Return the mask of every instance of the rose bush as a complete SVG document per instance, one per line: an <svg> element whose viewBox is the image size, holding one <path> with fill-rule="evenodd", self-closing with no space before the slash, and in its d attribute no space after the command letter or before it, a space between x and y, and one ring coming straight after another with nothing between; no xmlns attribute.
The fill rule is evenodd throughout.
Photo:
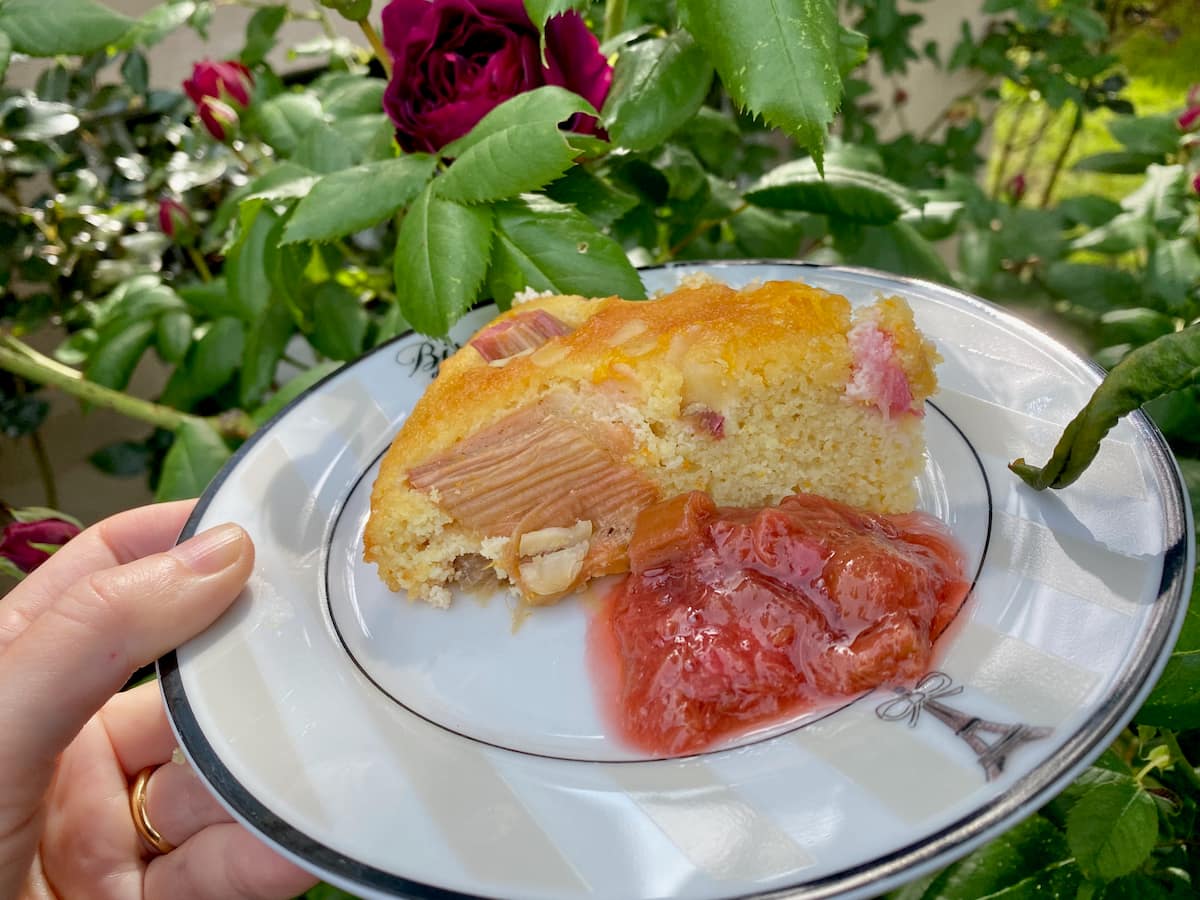
<svg viewBox="0 0 1200 900"><path fill-rule="evenodd" d="M384 96L384 106L395 126L397 139L403 150L433 152L468 133L490 110L516 95L544 85L560 86L579 95L599 110L608 93L613 73L596 39L577 12L552 17L545 25L544 64L540 36L521 0L450 0L433 4L424 0L392 0L382 11L383 41L392 58L393 73ZM571 124L572 131L595 132L595 117L579 116Z"/></svg>
<svg viewBox="0 0 1200 900"><path fill-rule="evenodd" d="M253 85L253 76L245 65L236 61L226 61L216 62L205 60L195 64L191 77L183 82L183 90L195 105L201 121L210 134L218 141L225 141L238 122L238 113L250 104L250 91Z"/></svg>

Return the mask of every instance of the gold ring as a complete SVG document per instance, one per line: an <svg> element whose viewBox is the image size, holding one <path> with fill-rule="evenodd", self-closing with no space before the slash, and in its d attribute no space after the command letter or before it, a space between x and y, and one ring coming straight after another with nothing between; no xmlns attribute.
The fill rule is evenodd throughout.
<svg viewBox="0 0 1200 900"><path fill-rule="evenodd" d="M176 848L165 839L149 820L146 807L148 781L156 767L147 767L138 774L133 784L130 796L130 812L137 833L147 846L160 854L167 854Z"/></svg>

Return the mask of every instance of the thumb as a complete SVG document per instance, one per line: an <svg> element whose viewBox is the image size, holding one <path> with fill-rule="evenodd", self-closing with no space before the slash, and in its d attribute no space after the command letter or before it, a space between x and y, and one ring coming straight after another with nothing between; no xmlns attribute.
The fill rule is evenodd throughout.
<svg viewBox="0 0 1200 900"><path fill-rule="evenodd" d="M249 575L253 564L253 545L244 531L236 525L221 525L196 536L166 552L93 573L75 582L0 654L0 798L0 814L22 811L1 808L22 795L28 801L27 815L32 813L47 785L54 762L88 720L124 684L132 672L204 630L233 602Z"/></svg>

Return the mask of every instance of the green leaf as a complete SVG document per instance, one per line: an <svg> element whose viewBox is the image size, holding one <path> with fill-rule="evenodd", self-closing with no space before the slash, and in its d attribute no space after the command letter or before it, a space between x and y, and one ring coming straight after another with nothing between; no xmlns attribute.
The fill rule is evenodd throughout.
<svg viewBox="0 0 1200 900"><path fill-rule="evenodd" d="M445 335L452 324L466 312L477 297L487 271L492 235L492 213L488 207L462 205L433 195L432 185L421 192L410 207L399 229L394 260L397 301L401 312L417 331L433 336Z"/></svg>
<svg viewBox="0 0 1200 900"><path fill-rule="evenodd" d="M116 322L101 331L96 349L91 354L83 375L89 380L115 390L124 390L140 358L153 339L156 327L152 319L142 319L129 324L123 321Z"/></svg>
<svg viewBox="0 0 1200 900"><path fill-rule="evenodd" d="M294 399L319 381L339 368L341 363L330 361L320 363L294 377L276 392L268 402L253 412L251 417L255 424L261 426L280 411Z"/></svg>
<svg viewBox="0 0 1200 900"><path fill-rule="evenodd" d="M261 315L270 299L270 285L266 269L266 259L268 252L268 238L278 221L278 215L257 200L243 205L242 232L238 240L227 255L225 268L228 298L237 315L247 321L253 321Z"/></svg>
<svg viewBox="0 0 1200 900"><path fill-rule="evenodd" d="M637 196L616 186L611 180L584 167L577 166L572 168L561 178L549 185L545 192L551 199L573 206L602 228L611 224L639 203Z"/></svg>
<svg viewBox="0 0 1200 900"><path fill-rule="evenodd" d="M121 67L121 73L124 80L136 93L143 94L148 91L148 64L145 56L137 50L131 50L126 55Z"/></svg>
<svg viewBox="0 0 1200 900"><path fill-rule="evenodd" d="M1083 473L1099 451L1101 440L1122 416L1154 398L1185 387L1200 379L1200 323L1164 336L1134 350L1111 370L1083 409L1067 426L1046 465L1042 468L1026 464L1023 458L1010 463L1010 468L1028 484L1038 490L1064 487L1072 483Z"/></svg>
<svg viewBox="0 0 1200 900"><path fill-rule="evenodd" d="M354 164L397 158L398 150L395 140L394 126L384 113L353 116L336 121L337 132L342 135L349 150Z"/></svg>
<svg viewBox="0 0 1200 900"><path fill-rule="evenodd" d="M156 324L156 344L160 357L166 362L174 364L180 362L184 359L192 341L192 332L194 325L192 317L184 309L173 309L162 313L158 318Z"/></svg>
<svg viewBox="0 0 1200 900"><path fill-rule="evenodd" d="M197 11L197 4L191 0L167 0L169 1L151 9L143 15L116 41L111 44L116 51L129 50L136 47L145 50L160 42L169 34L191 19Z"/></svg>
<svg viewBox="0 0 1200 900"><path fill-rule="evenodd" d="M823 218L801 214L778 213L754 207L748 207L728 221L739 248L749 258L789 258L795 255L799 248L802 240L819 238L825 231L825 222Z"/></svg>
<svg viewBox="0 0 1200 900"><path fill-rule="evenodd" d="M546 20L571 10L582 10L587 8L589 0L524 0L525 9L533 25L542 33Z"/></svg>
<svg viewBox="0 0 1200 900"><path fill-rule="evenodd" d="M155 496L157 502L191 498L199 496L231 455L229 449L214 428L200 420L185 420L176 432L175 439L165 457Z"/></svg>
<svg viewBox="0 0 1200 900"><path fill-rule="evenodd" d="M295 163L317 174L327 174L350 168L355 162L353 151L338 130L325 122L315 124L301 139L293 156Z"/></svg>
<svg viewBox="0 0 1200 900"><path fill-rule="evenodd" d="M142 474L148 469L152 453L145 443L122 441L106 445L93 453L88 458L90 463L102 472L117 477L129 477Z"/></svg>
<svg viewBox="0 0 1200 900"><path fill-rule="evenodd" d="M309 341L320 353L331 359L344 361L353 359L361 354L369 322L368 315L357 295L346 287L333 281L327 281L317 287L313 297L313 330L308 336Z"/></svg>
<svg viewBox="0 0 1200 900"><path fill-rule="evenodd" d="M1057 261L1044 268L1042 275L1043 284L1052 295L1066 299L1076 305L1101 313L1121 308L1135 306L1141 295L1141 285L1138 279L1129 272L1109 266L1104 266Z"/></svg>
<svg viewBox="0 0 1200 900"><path fill-rule="evenodd" d="M909 885L890 895L890 900L963 900L986 897L990 900L1036 900L1072 897L1080 876L1061 832L1042 817L1035 815L1004 833L960 861L923 880Z"/></svg>
<svg viewBox="0 0 1200 900"><path fill-rule="evenodd" d="M324 120L324 113L318 99L310 93L299 93L289 92L277 96L251 107L252 113L247 116L250 128L255 131L282 156L289 157L296 151L305 135Z"/></svg>
<svg viewBox="0 0 1200 900"><path fill-rule="evenodd" d="M613 79L601 116L614 143L633 150L648 150L660 144L692 117L703 102L711 84L713 68L706 54L686 31L676 31L663 38L657 38L630 45L621 50L614 68Z"/></svg>
<svg viewBox="0 0 1200 900"><path fill-rule="evenodd" d="M169 380L160 398L161 403L181 409L189 409L199 401L214 394L230 380L242 360L245 338L245 328L241 319L225 317L216 320L202 337L193 344L183 365L177 368Z"/></svg>
<svg viewBox="0 0 1200 900"><path fill-rule="evenodd" d="M900 220L883 226L863 226L850 228L849 233L840 229L835 231L835 246L847 263L875 268L883 271L929 279L954 286L955 281L933 245L922 237L913 226Z"/></svg>
<svg viewBox="0 0 1200 900"><path fill-rule="evenodd" d="M1180 132L1174 117L1165 115L1156 115L1143 117L1121 116L1115 117L1108 122L1108 131L1131 153L1149 154L1159 158L1176 150L1179 146Z"/></svg>
<svg viewBox="0 0 1200 900"><path fill-rule="evenodd" d="M1080 160L1072 167L1075 171L1111 174L1142 174L1150 164L1162 162L1162 154L1125 151L1110 151L1091 155Z"/></svg>
<svg viewBox="0 0 1200 900"><path fill-rule="evenodd" d="M1067 814L1067 841L1081 870L1090 878L1111 880L1134 871L1150 854L1158 838L1158 813L1153 799L1134 780L1099 784L1083 795Z"/></svg>
<svg viewBox="0 0 1200 900"><path fill-rule="evenodd" d="M267 54L275 46L277 34L287 17L287 7L283 5L259 7L247 23L245 44L240 55L241 61L248 66L253 66L262 62Z"/></svg>
<svg viewBox="0 0 1200 900"><path fill-rule="evenodd" d="M250 327L246 335L239 377L239 403L245 409L253 408L259 404L264 393L272 386L278 364L295 329L295 324L288 306L284 303L273 299L268 305L262 317Z"/></svg>
<svg viewBox="0 0 1200 900"><path fill-rule="evenodd" d="M445 199L466 203L486 202L510 197L539 188L561 176L572 164L580 151L570 143L571 133L560 130L559 124L578 112L596 116L596 110L584 99L559 87L545 86L515 96L489 112L468 134L443 148L441 155L457 158L446 173L436 181L438 194Z"/></svg>
<svg viewBox="0 0 1200 900"><path fill-rule="evenodd" d="M1179 730L1200 728L1200 579L1194 583L1190 601L1180 634L1163 672L1150 695L1135 717L1137 723ZM1180 458L1179 462L1194 506L1200 503L1200 461Z"/></svg>
<svg viewBox="0 0 1200 900"><path fill-rule="evenodd" d="M0 31L0 82L2 82L6 76L13 50L12 39L8 36L7 32Z"/></svg>
<svg viewBox="0 0 1200 900"><path fill-rule="evenodd" d="M1121 213L1122 209L1118 203L1106 197L1095 195L1084 195L1065 199L1058 206L1058 210L1069 223L1079 224L1094 228L1107 223Z"/></svg>
<svg viewBox="0 0 1200 900"><path fill-rule="evenodd" d="M284 242L312 240L321 241L356 233L383 221L410 202L432 178L436 157L424 154L412 154L393 159L369 163L325 176L319 180L297 206L284 233Z"/></svg>
<svg viewBox="0 0 1200 900"><path fill-rule="evenodd" d="M322 104L327 114L336 120L378 113L382 108L386 82L381 79L354 75L332 88L323 97Z"/></svg>
<svg viewBox="0 0 1200 900"><path fill-rule="evenodd" d="M599 231L591 221L576 210L539 195L527 195L495 206L495 235L488 278L489 293L498 304L506 308L514 294L528 287L564 294L577 294L588 297L617 295L630 299L644 299L645 291L638 275L619 244Z"/></svg>
<svg viewBox="0 0 1200 900"><path fill-rule="evenodd" d="M8 35L13 50L34 56L83 55L102 49L115 42L134 25L133 20L91 0L7 0L0 8L0 29Z"/></svg>
<svg viewBox="0 0 1200 900"><path fill-rule="evenodd" d="M812 158L787 163L767 173L745 193L746 200L760 207L797 210L823 214L863 224L884 225L894 221L902 214L914 207L914 195L905 187L876 174L833 166L827 166L823 178Z"/></svg>
<svg viewBox="0 0 1200 900"><path fill-rule="evenodd" d="M680 0L687 27L709 55L732 97L740 106L792 135L812 154L819 169L826 130L839 108L842 86L840 67L848 62L834 0L774 0L748 14L742 0Z"/></svg>
<svg viewBox="0 0 1200 900"><path fill-rule="evenodd" d="M1146 270L1146 279L1152 295L1160 299L1169 311L1185 310L1190 296L1200 284L1200 257L1193 239L1182 237L1157 243L1150 254Z"/></svg>
<svg viewBox="0 0 1200 900"><path fill-rule="evenodd" d="M207 282L199 281L178 286L178 293L188 306L198 314L206 318L215 318L228 315L239 315L240 311L229 296L224 275Z"/></svg>

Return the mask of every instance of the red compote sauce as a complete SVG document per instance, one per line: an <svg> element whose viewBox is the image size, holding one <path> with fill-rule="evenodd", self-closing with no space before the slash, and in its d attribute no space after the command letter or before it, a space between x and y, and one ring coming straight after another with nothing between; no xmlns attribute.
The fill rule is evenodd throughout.
<svg viewBox="0 0 1200 900"><path fill-rule="evenodd" d="M878 516L812 495L793 495L771 509L718 508L706 494L693 491L642 511L629 548L630 573L592 625L592 654L601 670L610 671L614 693L610 715L626 742L650 754L673 755L697 752L725 738L892 683L911 683L928 671L934 641L954 617L968 590L961 552L940 521L923 513Z"/></svg>

